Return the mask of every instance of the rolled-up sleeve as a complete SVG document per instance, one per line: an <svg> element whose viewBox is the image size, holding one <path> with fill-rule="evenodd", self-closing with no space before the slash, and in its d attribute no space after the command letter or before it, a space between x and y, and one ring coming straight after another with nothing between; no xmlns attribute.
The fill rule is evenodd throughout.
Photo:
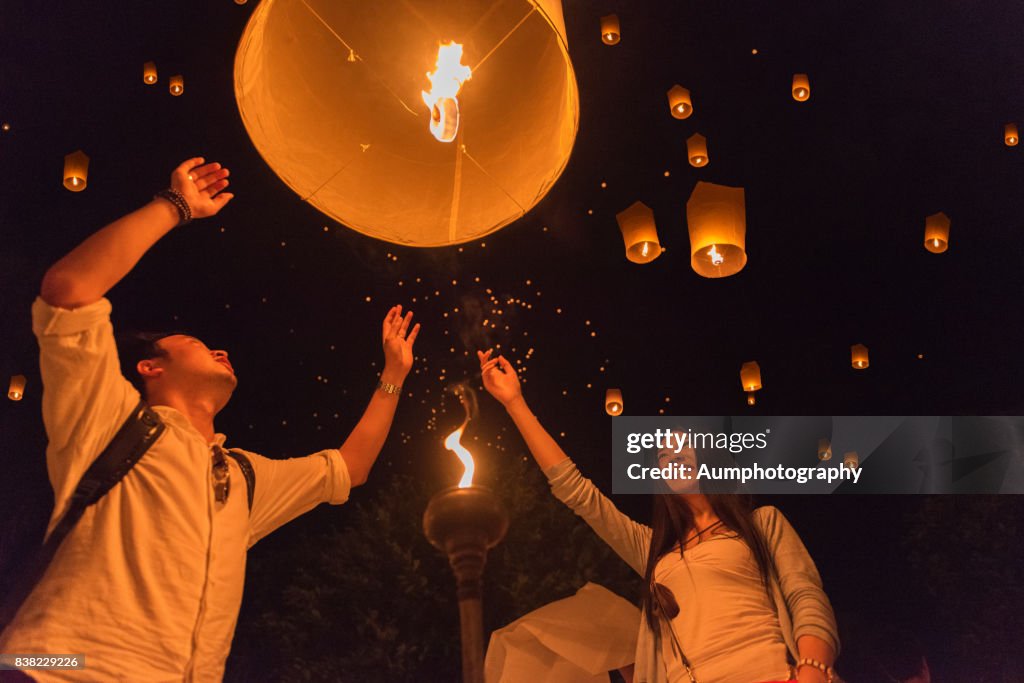
<svg viewBox="0 0 1024 683"><path fill-rule="evenodd" d="M651 529L633 520L619 510L590 480L583 476L573 462L568 458L544 470L554 495L584 520L611 549L615 552L635 571L643 575L651 537Z"/></svg>
<svg viewBox="0 0 1024 683"><path fill-rule="evenodd" d="M57 501L70 494L70 489L110 440L139 400L139 392L122 376L110 317L112 304L105 298L73 310L54 307L37 297L32 306L32 324L40 349L40 367L43 385L42 413L48 439L47 468Z"/></svg>
<svg viewBox="0 0 1024 683"><path fill-rule="evenodd" d="M794 641L805 635L814 636L829 644L838 656L840 648L837 626L832 606L823 588L821 577L812 559L798 535L781 511L771 505L757 509L767 542L773 551L780 587L792 620Z"/></svg>
<svg viewBox="0 0 1024 683"><path fill-rule="evenodd" d="M338 449L327 449L307 456L280 460L245 452L253 467L256 482L250 519L251 534L249 547L271 532L322 503L337 505L344 503L348 500L351 488L351 481L348 469Z"/></svg>

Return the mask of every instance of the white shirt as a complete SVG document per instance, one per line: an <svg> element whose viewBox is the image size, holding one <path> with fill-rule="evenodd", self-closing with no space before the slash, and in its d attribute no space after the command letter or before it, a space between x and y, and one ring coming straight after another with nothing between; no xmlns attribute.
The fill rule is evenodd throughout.
<svg viewBox="0 0 1024 683"><path fill-rule="evenodd" d="M180 412L167 406L155 406L167 429L118 485L88 509L61 546L44 576L0 638L0 653L84 654L86 669L30 672L39 681L221 681L241 605L247 549L273 530L322 503L341 504L348 499L352 482L339 450L327 449L305 457L276 460L245 451L254 468L256 483L252 512L248 508L245 478L234 459L229 457L231 492L225 504L214 501L211 446ZM120 371L110 318L111 304L105 299L75 310L56 309L37 298L32 307L33 329L39 341L43 386L43 418L48 437L47 468L56 503L47 531L48 536L63 513L76 484L138 402L139 394ZM225 436L217 433L214 443L224 444Z"/></svg>
<svg viewBox="0 0 1024 683"><path fill-rule="evenodd" d="M762 584L757 564L749 547L734 534L714 536L686 550L684 562L677 549L660 558L655 568L655 581L669 587L676 599L681 612L671 621L682 650L691 664L694 676L699 683L751 683L755 681L781 681L789 679L787 648L772 600ZM683 664L672 652L672 637L663 625L662 652L666 664L669 681L690 681Z"/></svg>

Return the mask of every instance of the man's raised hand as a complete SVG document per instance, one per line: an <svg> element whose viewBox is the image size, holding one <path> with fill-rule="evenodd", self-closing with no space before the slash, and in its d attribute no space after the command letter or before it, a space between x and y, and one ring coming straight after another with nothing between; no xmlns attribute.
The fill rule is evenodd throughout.
<svg viewBox="0 0 1024 683"><path fill-rule="evenodd" d="M181 193L191 209L193 218L201 218L215 215L233 198L234 194L222 191L229 185L229 170L216 162L206 163L202 156L186 160L171 173L171 188Z"/></svg>
<svg viewBox="0 0 1024 683"><path fill-rule="evenodd" d="M401 384L411 368L414 360L413 347L420 330L418 323L409 330L413 314L410 310L403 318L401 305L396 305L389 310L382 324L385 365L382 379L397 384ZM396 377L399 381L393 381L384 377Z"/></svg>
<svg viewBox="0 0 1024 683"><path fill-rule="evenodd" d="M516 371L510 362L502 356L491 359L492 349L485 352L476 351L481 364L481 373L484 387L493 397L506 406L521 395L521 387Z"/></svg>

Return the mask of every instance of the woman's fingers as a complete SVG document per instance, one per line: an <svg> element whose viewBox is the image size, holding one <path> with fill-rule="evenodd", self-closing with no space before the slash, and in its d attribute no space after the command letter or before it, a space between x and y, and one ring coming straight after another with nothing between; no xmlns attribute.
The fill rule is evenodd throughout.
<svg viewBox="0 0 1024 683"><path fill-rule="evenodd" d="M219 168L214 171L198 177L194 171L191 175L197 189L201 191L206 190L211 186L221 180L228 177L230 174L229 170L225 168Z"/></svg>
<svg viewBox="0 0 1024 683"><path fill-rule="evenodd" d="M204 163L204 158L200 157L194 157L182 162L179 166L175 168L174 172L183 175L189 174L192 169Z"/></svg>
<svg viewBox="0 0 1024 683"><path fill-rule="evenodd" d="M415 341L418 335L421 328L421 326L418 322L413 328L406 340L411 348Z"/></svg>
<svg viewBox="0 0 1024 683"><path fill-rule="evenodd" d="M224 189L229 185L229 180L223 179L215 182L207 186L201 191L205 194L211 197Z"/></svg>
<svg viewBox="0 0 1024 683"><path fill-rule="evenodd" d="M410 322L411 322L413 316L413 312L411 311L406 314L406 316L401 320L401 325L398 332L398 336L400 339L404 339Z"/></svg>

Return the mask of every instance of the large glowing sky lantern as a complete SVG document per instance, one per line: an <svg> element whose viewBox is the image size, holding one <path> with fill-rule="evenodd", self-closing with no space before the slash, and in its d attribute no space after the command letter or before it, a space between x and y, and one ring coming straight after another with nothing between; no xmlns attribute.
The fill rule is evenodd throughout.
<svg viewBox="0 0 1024 683"><path fill-rule="evenodd" d="M239 43L235 65L235 93L242 120L258 152L289 187L323 213L364 234L403 245L430 247L466 242L494 232L521 217L547 193L567 165L578 127L579 99L559 0L452 1L410 0L264 0L255 9Z"/></svg>

